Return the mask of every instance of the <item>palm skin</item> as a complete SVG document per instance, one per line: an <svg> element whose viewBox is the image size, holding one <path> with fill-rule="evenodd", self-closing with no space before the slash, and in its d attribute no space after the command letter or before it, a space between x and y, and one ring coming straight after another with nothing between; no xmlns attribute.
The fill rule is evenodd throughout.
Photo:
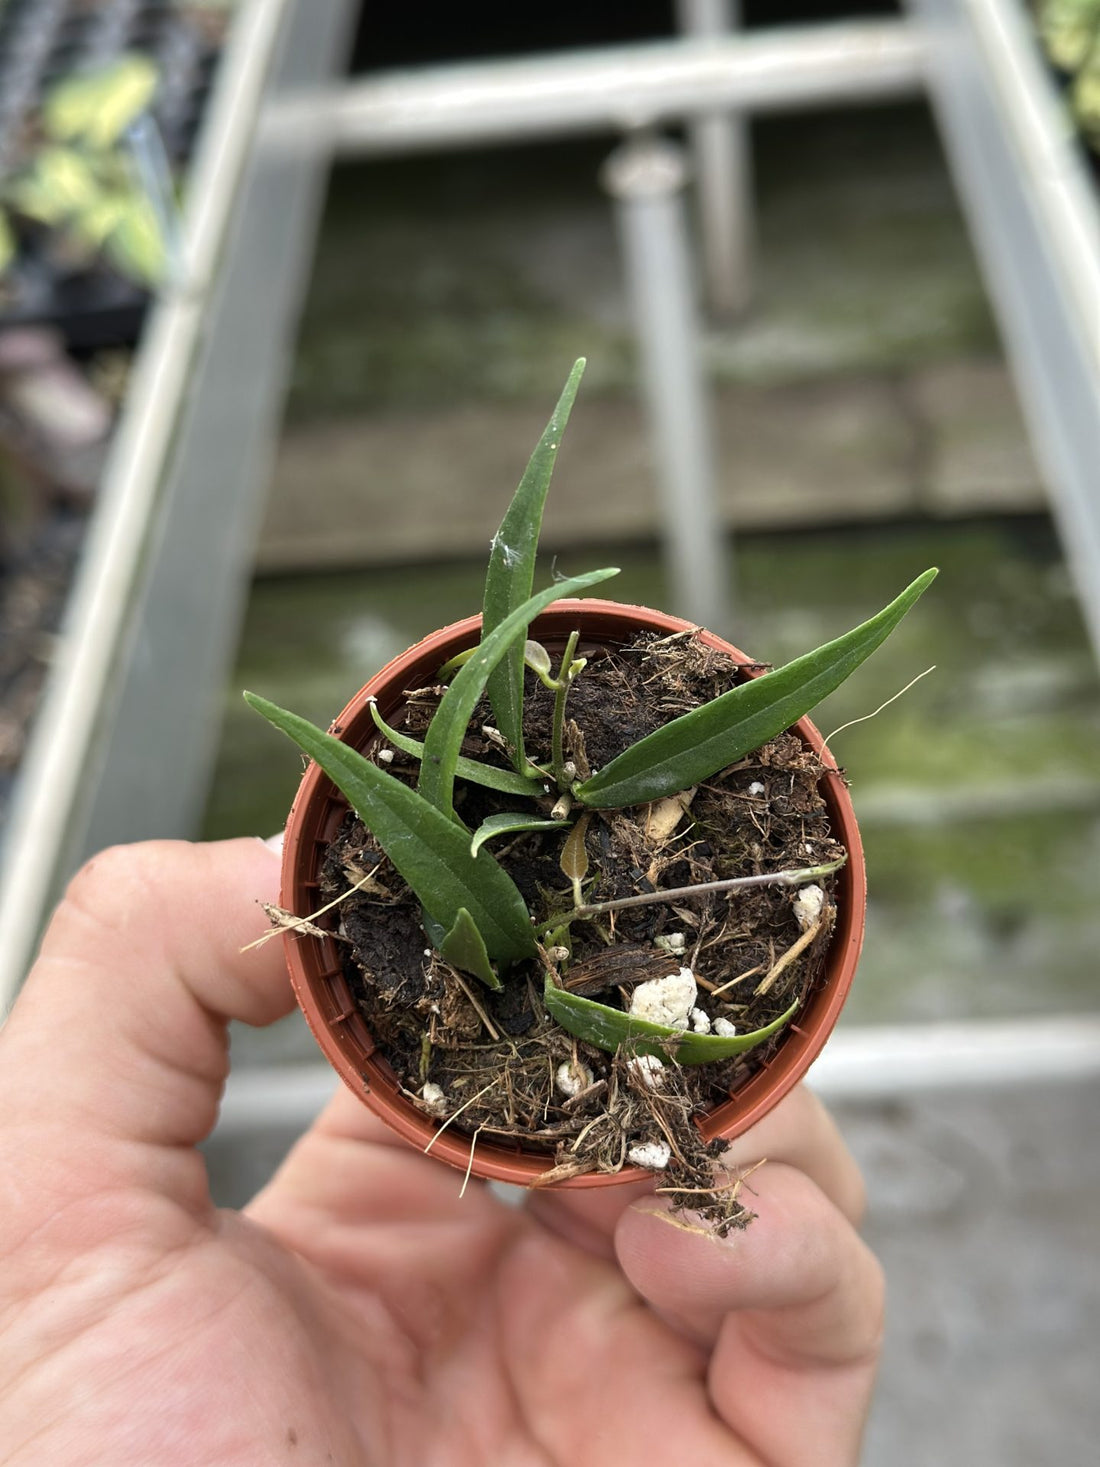
<svg viewBox="0 0 1100 1467"><path fill-rule="evenodd" d="M226 1018L268 1023L291 1006L279 953L238 951L263 922L254 901L272 894L278 865L258 841L203 847L161 844L108 853L77 879L45 942L42 958L0 1040L0 1168L6 1195L0 1218L0 1464L23 1467L292 1463L432 1467L667 1463L828 1467L855 1461L874 1369L882 1307L878 1269L850 1226L860 1207L860 1180L818 1103L798 1091L734 1148L731 1164L773 1157L752 1179L758 1222L726 1243L670 1224L648 1186L537 1194L513 1208L474 1182L460 1199L459 1175L392 1138L350 1094L341 1093L243 1216L213 1209L196 1144L211 1128L227 1066Z"/></svg>

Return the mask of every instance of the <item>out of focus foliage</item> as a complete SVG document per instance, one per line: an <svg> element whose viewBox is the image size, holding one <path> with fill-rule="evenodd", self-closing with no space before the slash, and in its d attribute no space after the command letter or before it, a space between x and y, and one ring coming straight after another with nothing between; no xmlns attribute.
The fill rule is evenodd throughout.
<svg viewBox="0 0 1100 1467"><path fill-rule="evenodd" d="M1100 152L1100 0L1036 0L1035 9L1038 32L1044 49L1052 64L1068 78L1068 98L1075 121L1085 138L1096 151Z"/></svg>

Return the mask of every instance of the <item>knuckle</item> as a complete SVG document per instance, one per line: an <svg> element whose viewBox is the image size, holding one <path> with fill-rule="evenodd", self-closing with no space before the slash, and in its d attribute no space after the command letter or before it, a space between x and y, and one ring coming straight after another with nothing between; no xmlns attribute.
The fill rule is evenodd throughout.
<svg viewBox="0 0 1100 1467"><path fill-rule="evenodd" d="M58 910L53 926L64 929L73 923L91 924L101 929L124 929L132 917L149 905L151 884L165 871L165 853L172 848L169 842L151 842L140 844L111 846L95 854L77 872L70 881Z"/></svg>

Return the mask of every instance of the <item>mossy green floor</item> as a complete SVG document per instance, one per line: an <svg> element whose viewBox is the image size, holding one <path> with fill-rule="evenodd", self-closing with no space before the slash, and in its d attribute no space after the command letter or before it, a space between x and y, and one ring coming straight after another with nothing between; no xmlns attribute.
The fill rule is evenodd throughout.
<svg viewBox="0 0 1100 1467"><path fill-rule="evenodd" d="M818 711L823 732L866 714L933 662L937 669L877 718L839 734L833 748L848 770L864 828L872 895L866 954L847 1017L859 1021L1076 1010L1095 1006L1100 913L1095 894L1100 861L1100 689L1078 611L1047 522L1029 519L745 537L737 546L737 624L722 630L752 654L780 662L857 623L930 563L941 566L941 577L887 645ZM478 609L481 565L463 564L257 581L227 707L222 750L205 824L208 837L279 829L296 785L299 762L289 745L246 709L235 690L247 686L324 724L371 673L419 635ZM655 555L635 548L599 559L624 567L612 590L619 599L664 604L663 578ZM563 570L591 569L591 557L576 555Z"/></svg>
<svg viewBox="0 0 1100 1467"><path fill-rule="evenodd" d="M333 175L302 324L289 405L292 422L394 406L422 407L474 400L554 399L560 387L560 365L583 351L591 359L585 394L634 389L630 325L612 208L597 175L615 141L582 139L521 148L344 164ZM762 119L753 124L757 253L754 309L735 331L710 334L707 361L719 380L765 385L851 372L892 372L932 361L997 353L996 334L930 113L921 103L903 106Z"/></svg>

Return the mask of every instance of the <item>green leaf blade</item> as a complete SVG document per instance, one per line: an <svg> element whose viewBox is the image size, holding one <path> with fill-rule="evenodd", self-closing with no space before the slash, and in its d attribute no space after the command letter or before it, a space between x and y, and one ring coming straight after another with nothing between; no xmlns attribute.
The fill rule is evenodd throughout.
<svg viewBox="0 0 1100 1467"><path fill-rule="evenodd" d="M471 858L468 834L461 825L345 743L294 714L248 692L245 700L320 766L350 802L419 899L428 917L449 933L464 907L483 938L488 957L506 964L536 954L536 941L525 904L513 881L485 850Z"/></svg>
<svg viewBox="0 0 1100 1467"><path fill-rule="evenodd" d="M527 778L510 770L502 770L459 755L456 764L456 778L506 794L534 799L544 793L547 782L544 778ZM423 743L391 727L378 712L376 703L372 701L369 706L372 718L379 731L399 750L419 760L423 758L424 748Z"/></svg>
<svg viewBox="0 0 1100 1467"><path fill-rule="evenodd" d="M476 830L470 843L471 854L475 855L487 841L501 835L521 832L563 828L563 821L534 817L519 813L505 812L487 817Z"/></svg>
<svg viewBox="0 0 1100 1467"><path fill-rule="evenodd" d="M503 985L491 965L485 943L468 910L464 907L459 909L454 923L439 945L439 952L444 959L455 967L476 977L493 991L501 991Z"/></svg>
<svg viewBox="0 0 1100 1467"><path fill-rule="evenodd" d="M665 1061L691 1066L707 1063L751 1050L777 1033L791 1020L799 1006L798 1001L769 1025L749 1033L734 1036L706 1035L675 1029L629 1015L622 1011L559 988L548 974L544 984L544 1002L549 1013L568 1032L609 1053L624 1049L633 1054L651 1055Z"/></svg>
<svg viewBox="0 0 1100 1467"><path fill-rule="evenodd" d="M604 568L557 583L525 601L508 615L478 646L471 657L458 671L443 697L426 733L418 788L425 799L448 816L453 816L453 788L460 748L474 707L492 672L515 643L522 657L524 634L529 622L555 600L576 594L618 573L617 568Z"/></svg>
<svg viewBox="0 0 1100 1467"><path fill-rule="evenodd" d="M493 540L483 597L483 639L530 597L544 506L557 452L586 366L583 357L575 363L548 424L533 453L513 499ZM523 695L523 647L519 644L508 653L489 678L488 691L497 725L513 752L517 770L524 767L522 719Z"/></svg>
<svg viewBox="0 0 1100 1467"><path fill-rule="evenodd" d="M681 791L708 778L787 729L837 687L886 639L938 573L932 568L916 579L886 608L851 631L772 672L743 683L640 740L573 790L580 803L599 808L614 808L655 800Z"/></svg>

